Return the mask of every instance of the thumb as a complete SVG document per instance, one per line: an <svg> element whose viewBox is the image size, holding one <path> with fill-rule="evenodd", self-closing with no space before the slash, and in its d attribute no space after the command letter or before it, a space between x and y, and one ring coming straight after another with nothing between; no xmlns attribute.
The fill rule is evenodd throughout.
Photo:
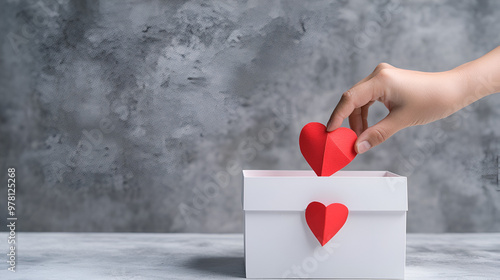
<svg viewBox="0 0 500 280"><path fill-rule="evenodd" d="M385 141L395 133L405 127L401 122L400 118L398 118L394 112L390 112L387 116L376 124L370 127L360 134L356 142L355 147L357 153L361 154L367 151L373 147L379 145Z"/></svg>

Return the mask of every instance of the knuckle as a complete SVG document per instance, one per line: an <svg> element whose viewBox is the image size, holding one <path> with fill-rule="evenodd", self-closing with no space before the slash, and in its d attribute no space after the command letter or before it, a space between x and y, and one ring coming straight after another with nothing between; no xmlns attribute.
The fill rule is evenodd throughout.
<svg viewBox="0 0 500 280"><path fill-rule="evenodd" d="M390 69L395 68L395 67L388 63L384 62L380 63L379 63L376 68L377 69L381 70L384 69Z"/></svg>
<svg viewBox="0 0 500 280"><path fill-rule="evenodd" d="M352 90L347 90L349 91L344 92L342 96L342 98L348 100L352 99L353 94Z"/></svg>
<svg viewBox="0 0 500 280"><path fill-rule="evenodd" d="M390 137L389 133L385 130L381 128L375 128L372 134L377 143L381 143L385 141Z"/></svg>
<svg viewBox="0 0 500 280"><path fill-rule="evenodd" d="M389 68L389 64L384 62L381 62L383 63L379 63L376 67L375 70L380 70L384 69Z"/></svg>
<svg viewBox="0 0 500 280"><path fill-rule="evenodd" d="M342 94L341 102L343 103L343 106L350 106L354 101L353 93L350 89Z"/></svg>
<svg viewBox="0 0 500 280"><path fill-rule="evenodd" d="M392 69L391 69L385 68L387 69L383 69L378 72L377 77L380 80L385 83L392 81L394 77L394 73L393 73Z"/></svg>

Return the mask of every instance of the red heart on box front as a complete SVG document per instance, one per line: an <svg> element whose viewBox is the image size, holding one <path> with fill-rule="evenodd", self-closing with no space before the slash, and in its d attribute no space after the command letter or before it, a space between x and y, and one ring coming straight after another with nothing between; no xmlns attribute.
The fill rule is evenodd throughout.
<svg viewBox="0 0 500 280"><path fill-rule="evenodd" d="M347 219L349 210L346 206L340 203L334 203L326 206L319 202L315 201L309 204L306 209L305 212L306 221L310 229L322 246L324 246L344 225Z"/></svg>
<svg viewBox="0 0 500 280"><path fill-rule="evenodd" d="M349 128L341 127L331 132L326 132L326 128L322 123L313 122L303 126L299 139L299 143L301 152L308 163L318 176L330 176L347 165L355 158L356 154L354 147L357 137L356 133Z"/></svg>

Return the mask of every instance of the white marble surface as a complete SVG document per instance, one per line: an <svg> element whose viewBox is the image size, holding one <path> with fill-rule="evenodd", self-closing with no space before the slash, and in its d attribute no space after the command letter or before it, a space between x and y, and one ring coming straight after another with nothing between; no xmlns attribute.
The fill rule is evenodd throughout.
<svg viewBox="0 0 500 280"><path fill-rule="evenodd" d="M244 277L243 236L238 234L227 235L215 234L96 233L18 233L18 261L16 273L7 272L6 262L7 234L3 231L0 235L3 267L0 271L0 279L186 279L227 279ZM406 279L500 279L500 233L486 233L484 234L408 234Z"/></svg>

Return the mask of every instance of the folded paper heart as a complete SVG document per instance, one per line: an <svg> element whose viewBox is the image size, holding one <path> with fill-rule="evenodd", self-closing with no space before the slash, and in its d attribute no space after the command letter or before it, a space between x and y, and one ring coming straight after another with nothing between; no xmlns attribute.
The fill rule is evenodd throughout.
<svg viewBox="0 0 500 280"><path fill-rule="evenodd" d="M354 147L357 137L356 133L349 128L341 127L331 132L326 132L326 128L322 123L313 122L303 126L299 139L299 144L301 152L308 163L318 176L330 176L347 165L355 158L356 154Z"/></svg>
<svg viewBox="0 0 500 280"><path fill-rule="evenodd" d="M309 204L306 209L305 212L306 221L310 229L322 246L324 246L344 225L348 216L348 208L344 205L340 203L334 203L326 206L319 202L315 201Z"/></svg>

